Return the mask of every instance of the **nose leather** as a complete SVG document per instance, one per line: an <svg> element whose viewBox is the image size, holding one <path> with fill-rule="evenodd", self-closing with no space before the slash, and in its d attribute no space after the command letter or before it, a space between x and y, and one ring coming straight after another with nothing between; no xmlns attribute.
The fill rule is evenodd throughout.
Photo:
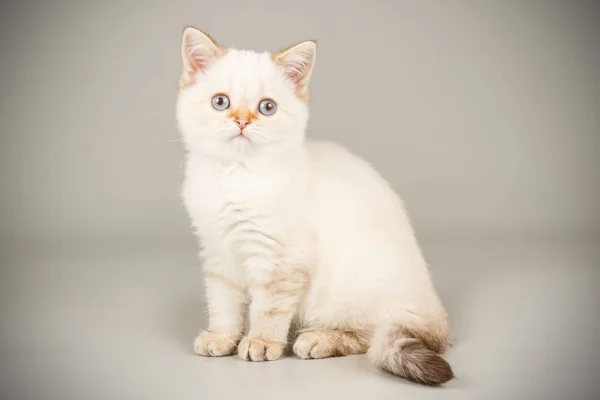
<svg viewBox="0 0 600 400"><path fill-rule="evenodd" d="M245 106L242 106L235 109L229 113L228 117L232 119L238 126L242 130L248 125L258 118L256 113Z"/></svg>

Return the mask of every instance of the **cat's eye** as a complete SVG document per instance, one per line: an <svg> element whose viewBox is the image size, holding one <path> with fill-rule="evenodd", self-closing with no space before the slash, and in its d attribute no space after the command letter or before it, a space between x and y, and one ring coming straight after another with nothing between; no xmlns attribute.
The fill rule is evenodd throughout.
<svg viewBox="0 0 600 400"><path fill-rule="evenodd" d="M274 114L277 108L276 104L273 100L269 99L263 99L259 104L258 109L260 113L266 116L269 116Z"/></svg>
<svg viewBox="0 0 600 400"><path fill-rule="evenodd" d="M212 105L216 110L221 111L226 110L230 105L230 101L228 97L226 95L222 94L216 94L212 99Z"/></svg>

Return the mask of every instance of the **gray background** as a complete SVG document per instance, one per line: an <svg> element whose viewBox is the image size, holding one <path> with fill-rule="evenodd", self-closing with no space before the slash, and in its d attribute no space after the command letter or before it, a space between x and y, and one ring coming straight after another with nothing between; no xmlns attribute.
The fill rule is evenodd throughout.
<svg viewBox="0 0 600 400"><path fill-rule="evenodd" d="M4 398L229 398L239 393L247 397L314 397L435 398L588 398L598 391L598 326L600 245L600 4L592 1L295 1L3 1L0 6L0 391ZM317 64L312 83L313 98L309 137L337 140L374 164L403 196L432 268L437 285L451 315L457 343L447 355L459 378L440 391L423 388L389 377L370 368L364 357L304 362L290 357L275 363L253 365L230 358L209 361L189 354L196 330L204 325L200 273L188 221L178 196L183 152L173 115L180 69L180 34L187 23L211 33L223 46L274 51L308 38L319 41Z"/></svg>

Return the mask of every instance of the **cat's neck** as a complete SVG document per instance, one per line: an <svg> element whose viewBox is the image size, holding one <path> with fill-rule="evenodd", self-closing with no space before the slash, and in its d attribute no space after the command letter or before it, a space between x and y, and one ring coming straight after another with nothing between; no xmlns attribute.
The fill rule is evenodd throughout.
<svg viewBox="0 0 600 400"><path fill-rule="evenodd" d="M258 172L263 171L269 171L274 169L281 170L287 170L291 173L304 171L308 169L310 164L310 159L307 144L304 142L292 147L274 149L271 151L249 152L242 154L212 155L205 152L193 151L189 151L188 156L189 159L212 167L217 169L228 168L235 165L244 167Z"/></svg>

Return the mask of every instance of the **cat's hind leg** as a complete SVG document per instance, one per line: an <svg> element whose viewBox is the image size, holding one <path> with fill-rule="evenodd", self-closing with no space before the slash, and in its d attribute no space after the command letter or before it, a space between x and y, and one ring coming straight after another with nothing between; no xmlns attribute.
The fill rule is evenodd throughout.
<svg viewBox="0 0 600 400"><path fill-rule="evenodd" d="M367 330L337 329L326 329L322 330L311 330L300 332L294 344L293 350L296 355L303 359L316 359L330 357L335 357L351 355L362 354L368 350L369 340L371 336L371 332Z"/></svg>

